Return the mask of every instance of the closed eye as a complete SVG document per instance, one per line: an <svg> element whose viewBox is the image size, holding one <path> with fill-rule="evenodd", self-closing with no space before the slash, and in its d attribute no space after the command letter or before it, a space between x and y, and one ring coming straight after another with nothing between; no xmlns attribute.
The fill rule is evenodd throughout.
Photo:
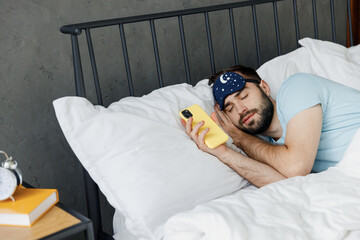
<svg viewBox="0 0 360 240"><path fill-rule="evenodd" d="M233 105L229 105L225 107L225 112L230 113L233 109Z"/></svg>
<svg viewBox="0 0 360 240"><path fill-rule="evenodd" d="M248 95L247 93L246 95L245 95L240 98L241 100L245 99Z"/></svg>

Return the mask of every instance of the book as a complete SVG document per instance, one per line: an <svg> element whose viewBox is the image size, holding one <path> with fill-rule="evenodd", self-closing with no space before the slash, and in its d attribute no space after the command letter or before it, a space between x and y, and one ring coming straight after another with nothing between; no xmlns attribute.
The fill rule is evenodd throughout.
<svg viewBox="0 0 360 240"><path fill-rule="evenodd" d="M8 199L0 202L0 225L19 226L29 227L37 221L43 215L48 211L59 201L58 192L56 189L46 189L28 188L22 187L17 190L13 196L15 201Z"/></svg>

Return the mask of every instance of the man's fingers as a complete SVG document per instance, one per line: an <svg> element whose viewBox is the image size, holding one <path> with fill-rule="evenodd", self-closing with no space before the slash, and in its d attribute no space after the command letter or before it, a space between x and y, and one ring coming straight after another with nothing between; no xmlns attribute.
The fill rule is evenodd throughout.
<svg viewBox="0 0 360 240"><path fill-rule="evenodd" d="M229 121L228 118L224 112L220 110L219 106L217 105L215 105L215 110L218 117L217 117L221 126L222 126L228 122Z"/></svg>
<svg viewBox="0 0 360 240"><path fill-rule="evenodd" d="M225 112L220 110L219 106L217 106L217 110L218 110L217 112L218 116L222 119L220 120L226 124L233 124L229 117L227 117L229 116L225 114Z"/></svg>
<svg viewBox="0 0 360 240"><path fill-rule="evenodd" d="M202 122L197 123L194 127L191 132L191 135L194 141L197 141L198 135L200 128L204 125L204 121L200 121Z"/></svg>
<svg viewBox="0 0 360 240"><path fill-rule="evenodd" d="M220 123L219 118L218 118L216 113L214 112L212 112L210 116L212 119L213 120L214 120L216 124L220 126Z"/></svg>
<svg viewBox="0 0 360 240"><path fill-rule="evenodd" d="M208 128L204 129L203 132L202 130L198 136L198 143L197 143L199 148L202 149L206 148L207 147L205 143L205 137L207 133L208 133L210 129Z"/></svg>
<svg viewBox="0 0 360 240"><path fill-rule="evenodd" d="M191 116L186 122L185 129L187 134L190 136L192 129L192 125L193 119Z"/></svg>
<svg viewBox="0 0 360 240"><path fill-rule="evenodd" d="M185 120L181 118L180 121L184 128L186 128L186 121Z"/></svg>
<svg viewBox="0 0 360 240"><path fill-rule="evenodd" d="M192 126L193 118L191 117L186 121L180 118L180 120L182 124L185 128L186 129L186 133L191 137L194 142L195 142L199 149L204 149L207 147L204 141L205 137L205 136L209 131L211 129L207 128L205 129L199 133L200 129L204 124L206 122L202 121L200 122L195 125L193 129Z"/></svg>

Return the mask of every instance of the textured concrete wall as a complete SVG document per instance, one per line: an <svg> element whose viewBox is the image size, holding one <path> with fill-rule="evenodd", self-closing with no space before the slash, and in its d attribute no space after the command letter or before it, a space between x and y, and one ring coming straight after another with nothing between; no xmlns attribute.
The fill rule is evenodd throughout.
<svg viewBox="0 0 360 240"><path fill-rule="evenodd" d="M72 23L181 9L235 1L236 0L177 1L155 0L150 1L138 0L109 0L105 1L85 0L18 0L14 1L0 0L0 148L18 160L24 176L24 180L36 187L59 189L61 202L85 214L86 210L84 195L82 171L80 166L64 138L56 120L52 104L53 99L74 94L73 73L70 38L59 32L60 26ZM104 92L106 105L127 94L122 58L116 62L111 62L109 56L121 54L121 47L117 49L106 47L118 37L118 32L102 31L93 40L99 55L97 60L102 67L99 74L104 80ZM129 48L136 48L130 54L132 63L139 69L143 69L146 73L133 72L136 95L143 95L158 86L147 80L156 77L150 39L145 26L139 24L125 29L129 36ZM190 55L190 64L196 64L191 69L191 75L194 83L210 74L210 68L206 44L203 16L195 16L184 19ZM173 27L171 21L159 21L158 37L160 44L166 48L159 49L162 61L170 66L171 71L164 69L164 77L166 85L179 81L172 76L177 76L184 83L183 65L181 55L180 41L176 38L179 31ZM237 29L240 62L257 67L255 51L249 49L254 46L254 35L246 26L251 26L251 9L236 10L236 21L243 22L243 26ZM226 13L213 13L211 25L216 27L213 31L216 62L217 70L233 64L230 40L221 37L218 29L222 29L229 21ZM257 8L259 19L260 42L263 62L276 56L274 26L267 19L272 18L272 4ZM287 52L295 48L294 43L284 39L294 39L292 1L278 3L283 52ZM298 0L298 4L301 36L313 36L311 23L312 13L307 0ZM318 0L320 38L331 39L330 26L330 14L329 1ZM346 9L342 1L335 1L338 37L337 41L343 44L345 40ZM110 227L112 211L105 206L105 223ZM89 64L84 60L84 68L89 70ZM142 42L135 42L138 37L145 38ZM85 78L92 77L85 72ZM80 39L81 44L85 39ZM111 232L111 227L106 228Z"/></svg>

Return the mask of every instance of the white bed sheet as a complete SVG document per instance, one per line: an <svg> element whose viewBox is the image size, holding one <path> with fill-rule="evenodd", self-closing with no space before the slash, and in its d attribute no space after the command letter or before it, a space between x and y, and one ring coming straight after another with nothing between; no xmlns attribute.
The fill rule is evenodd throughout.
<svg viewBox="0 0 360 240"><path fill-rule="evenodd" d="M138 240L138 238L132 234L127 229L125 222L126 221L124 216L122 215L121 211L115 210L114 216L113 219L113 226L114 234L113 236L115 240ZM228 196L232 195L245 194L248 192L254 191L258 189L257 187L253 185L248 182L246 186L235 192L231 194Z"/></svg>
<svg viewBox="0 0 360 240"><path fill-rule="evenodd" d="M268 185L255 191L239 192L230 196L226 196L198 206L193 210L180 213L169 219L165 226L165 236L162 240L214 240L221 239L225 240L256 239L324 239L328 240L339 239L360 239L360 130L358 130L342 161L337 165L323 172L302 177L291 178Z"/></svg>

